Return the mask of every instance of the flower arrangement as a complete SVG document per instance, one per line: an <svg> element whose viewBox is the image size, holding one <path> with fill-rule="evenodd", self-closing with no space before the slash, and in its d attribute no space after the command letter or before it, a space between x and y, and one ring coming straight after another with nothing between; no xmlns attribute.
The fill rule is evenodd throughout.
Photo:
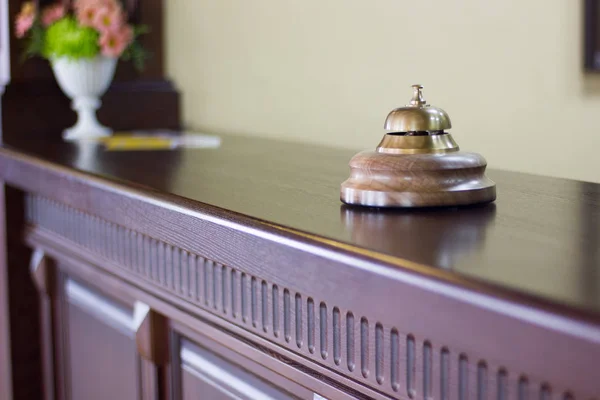
<svg viewBox="0 0 600 400"><path fill-rule="evenodd" d="M93 58L100 55L104 57L130 59L139 70L143 67L147 54L137 39L141 35L147 32L147 28L143 26L135 26L127 23L127 15L119 0L74 0L70 2L62 1L39 10L33 1L24 2L15 22L15 33L17 37L25 40L25 58L40 56L50 60L63 57L75 60Z"/></svg>

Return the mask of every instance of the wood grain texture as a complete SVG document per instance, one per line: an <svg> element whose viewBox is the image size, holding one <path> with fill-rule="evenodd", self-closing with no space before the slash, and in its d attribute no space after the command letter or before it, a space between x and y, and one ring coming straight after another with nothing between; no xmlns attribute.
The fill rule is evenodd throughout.
<svg viewBox="0 0 600 400"><path fill-rule="evenodd" d="M129 279L118 270L112 270L107 274L103 268L109 264L106 260L94 259L101 264L91 264L87 261L82 262L82 254L76 247L51 245L40 237L35 240L53 258L60 261L59 266L65 275L83 282L93 282L96 288L102 288L102 293L112 298L128 298L133 297L147 304L156 311L169 316L170 325L177 335L186 337L203 344L202 337L206 336L221 345L265 367L331 399L353 399L364 395L371 399L382 400L390 398L345 376L334 373L327 368L316 364L307 364L305 358L263 338L255 336L252 332L223 320L219 315L215 315L185 301L156 292L141 279ZM178 339L172 339L171 347L178 348ZM173 357L177 359L177 352L171 352ZM171 372L176 375L176 371Z"/></svg>
<svg viewBox="0 0 600 400"><path fill-rule="evenodd" d="M170 302L227 330L239 329L249 341L267 343L297 359L301 365L362 391L366 386L380 395L406 398L423 396L425 383L433 376L429 390L437 395L492 390L489 395L514 389L526 378L534 394L551 384L554 393L588 397L598 392L593 366L599 356L597 299L581 302L576 287L565 285L566 277L595 277L597 263L594 218L598 215L597 185L498 172L510 195L495 205L473 208L387 213L341 206L336 197L340 177L346 174L345 160L339 165L332 159L350 157L346 152L307 146L227 137L222 149L124 155L104 152L92 146L75 147L32 141L18 146L20 150L0 149L0 169L6 179L23 189L39 194L26 236L29 243L57 257L78 258ZM486 365L486 380L477 380L481 361ZM339 338L339 358L333 354L335 337ZM308 168L304 162L309 155L317 161ZM519 283L529 272L536 280ZM511 276L512 261L520 271ZM551 287L546 279L562 282ZM545 293L535 290L540 281ZM368 296L347 296L348 291Z"/></svg>
<svg viewBox="0 0 600 400"><path fill-rule="evenodd" d="M169 152L119 153L103 151L100 147L53 143L43 140L12 141L14 150L0 149L2 175L19 185L40 192L82 210L86 209L156 237L165 233L164 229L152 228L148 215L155 215L161 221L174 220L170 215L178 215L176 223L186 233L169 235L167 242L181 244L202 232L192 229L194 218L185 221L183 214L194 215L201 214L272 232L278 235L341 249L394 263L413 270L414 263L424 266L419 272L453 281L470 282L487 291L500 287L552 303L554 307L562 307L600 316L600 251L597 245L600 235L600 185L589 183L492 170L487 173L497 184L502 196L491 206L410 211L383 211L346 207L339 201L339 185L348 175L347 164L354 152L267 140L223 136L223 147L217 150L185 150ZM143 197L159 200L164 207L143 206ZM169 214L165 209L181 210L186 212ZM100 193L116 193L106 197Z"/></svg>
<svg viewBox="0 0 600 400"><path fill-rule="evenodd" d="M31 222L44 230L32 229L27 235L29 243L52 251L74 253L136 285L147 282L146 290L169 296L171 302L178 298L217 317L223 327L235 325L249 330L255 340L262 337L336 372L393 396L404 393L407 397L424 395L421 382L427 380L424 366L420 364L421 349L429 347L429 354L444 366L429 376L431 392L458 391L461 386L446 387L448 382L458 382L457 377L443 377L458 370L463 357L485 363L492 371L510 371L511 376L528 377L534 391L549 383L558 391L565 392L561 387L568 387L571 393L594 392L595 379L581 373L594 363L598 349L594 344L600 340L597 327L582 325L574 320L560 322L562 327L557 326L558 321L543 320L543 314L527 313L525 324L510 318L501 318L486 306L488 315L479 307L488 302L481 298L475 306L448 298L439 299L439 294L418 293L411 287L387 281L392 277L359 276L357 271L339 281L340 270L328 272L325 264L314 265L321 272L295 280L285 280L295 272L285 264L277 265L278 276L264 280L265 271L251 269L250 263L239 270L193 255L199 285L208 288L200 298L190 297L189 292L169 281L159 282L145 271L152 260L144 257L129 265L119 264L119 257L110 246L97 248L94 244L111 243L123 228L100 220L66 213L63 206L43 199L33 200ZM294 316L288 317L296 325L289 329L295 333L295 342L282 337L269 329L282 312L285 321L285 302L279 298L280 288L295 298ZM246 319L223 311L234 292L246 293L246 307L251 317ZM332 294L329 285L351 285L357 292L365 280L369 281L364 291L372 292L366 300L345 296L343 290ZM164 270L173 271L181 268L182 250L170 245L171 258L165 259ZM470 382L470 390L480 390L494 379L476 380L472 369L465 366L462 379ZM147 241L141 233L141 240L123 243L125 259L132 253L146 252L142 243ZM559 361L568 356L575 375L566 375ZM558 363L549 363L536 357L543 347ZM334 337L335 309L346 316L345 321L338 317L340 336ZM338 347L344 349L338 361L326 349L336 347L336 338ZM411 304L388 313L381 304ZM241 274L240 285L230 286L230 277ZM91 232L90 237L81 239L77 230ZM429 315L428 320L420 322L414 315ZM86 248L82 245L91 238L92 245ZM58 239L66 231L66 240ZM509 387L514 390L516 383L511 382ZM519 348L518 357L512 351Z"/></svg>
<svg viewBox="0 0 600 400"><path fill-rule="evenodd" d="M421 207L460 206L492 202L496 197L495 184L485 176L486 162L482 156L475 153L455 152L436 154L390 154L371 151L365 151L354 156L349 163L351 171L349 178L341 184L340 198L345 204L378 207Z"/></svg>

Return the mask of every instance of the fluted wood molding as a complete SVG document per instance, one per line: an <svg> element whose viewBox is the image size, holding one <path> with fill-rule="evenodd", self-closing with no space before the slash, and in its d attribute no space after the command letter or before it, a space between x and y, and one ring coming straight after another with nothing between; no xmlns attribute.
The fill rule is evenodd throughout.
<svg viewBox="0 0 600 400"><path fill-rule="evenodd" d="M528 393L533 397L563 395L573 398L590 398L563 384L563 376L550 380L537 371L529 371L517 362L502 360L489 348L466 349L448 336L431 329L426 336L419 328L421 321L419 314L438 312L449 300L439 301L432 307L410 301L409 286L399 291L384 290L385 281L379 279L376 286L387 293L387 300L399 305L397 312L382 316L377 313L377 307L366 308L363 303L374 304L377 293L364 293L361 302L356 302L357 296L337 292L324 294L302 281L286 282L283 278L291 266L283 264L277 275L271 275L250 265L235 267L183 249L145 234L38 196L29 196L28 201L28 215L31 226L27 234L29 244L59 242L58 246L84 257L89 257L91 263L113 272L125 273L133 278L132 282L145 282L163 296L175 297L218 317L222 329L232 324L241 327L257 338L265 339L310 361L393 398L422 399L464 398L468 395L501 398L509 393ZM135 308L136 342L143 357L159 366L168 360L168 349L155 344L169 342L160 338L167 330L166 320L141 302ZM600 332L588 330L589 338L577 343L555 331L539 331L538 340L549 340L550 334L564 343L570 343L569 352L577 352L580 363L592 365L598 350L594 343ZM524 331L534 328L529 324L525 327L514 321L503 320L502 330ZM463 326L465 336L474 329L480 332L488 327L485 320L474 327ZM511 345L525 351L531 350L519 343L519 335L515 335ZM322 270L321 281L337 279ZM473 339L488 340L490 336L478 334ZM579 386L583 388L587 381L582 375Z"/></svg>

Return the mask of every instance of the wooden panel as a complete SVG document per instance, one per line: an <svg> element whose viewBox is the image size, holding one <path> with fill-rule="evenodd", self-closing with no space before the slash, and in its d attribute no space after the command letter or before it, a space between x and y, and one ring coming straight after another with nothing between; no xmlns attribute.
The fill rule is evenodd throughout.
<svg viewBox="0 0 600 400"><path fill-rule="evenodd" d="M68 398L73 400L82 399L98 400L111 399L140 399L140 359L137 354L133 329L133 312L131 308L95 293L85 286L67 278L64 285L66 304L65 321L61 321L65 341L67 345L65 357Z"/></svg>
<svg viewBox="0 0 600 400"><path fill-rule="evenodd" d="M262 367L253 366L252 371L295 394L299 393L299 389L288 390L288 385L294 381L313 392L319 393L328 398L348 400L365 397L381 400L390 398L343 376L333 374L325 368L315 364L307 363L302 357L263 339L254 337L249 332L234 325L228 325L225 329L216 327L223 321L193 305L171 298L167 301L161 293L155 293L146 286L141 285L145 290L140 289L139 280L132 285L125 283L126 279L118 274L106 274L98 264L81 261L82 257L74 247L56 246L40 240L36 245L54 258L61 260L60 268L79 281L94 282L95 287L102 287L103 291L110 290L110 297L123 298L133 297L146 304L163 315L168 316L173 330L206 348L210 349L239 365L245 365L242 359L251 360ZM159 368L159 375L171 376L172 365L178 366L179 362L172 362L167 368ZM165 384L160 385L161 393L171 393L172 381L167 379ZM171 352L175 356L179 356L176 350ZM177 349L179 344L174 344L172 348ZM208 343L204 341L207 337L211 339ZM307 395L301 398L312 397Z"/></svg>
<svg viewBox="0 0 600 400"><path fill-rule="evenodd" d="M56 287L55 274L55 267L51 261L42 250L37 249L32 255L30 266L31 275L39 294L40 310L40 333L42 357L41 361L43 376L43 392L45 400L54 400L56 392L55 382L54 327L54 313L53 300L55 295L54 291Z"/></svg>
<svg viewBox="0 0 600 400"><path fill-rule="evenodd" d="M578 337L557 335L557 331L537 331L530 340L516 332L529 332L531 324L516 324L509 343L496 337L491 325L472 321L475 311L461 317L455 312L465 304L435 300L427 308L421 295L421 305L411 300L408 287L395 291L383 289L389 282L371 277L371 282L386 294L377 302L378 293L374 291L369 296L370 308L365 302L346 295L316 289L320 282L306 277L303 281L287 282L280 276L265 278L261 271L245 268L233 268L150 238L138 232L130 232L127 228L76 212L48 200L33 197L30 222L62 235L71 242L102 258L102 265L114 272L132 273L135 282L145 281L164 294L181 299L217 316L228 323L235 324L350 378L391 396L403 398L426 398L425 393L442 396L481 391L484 386L499 396L503 387L493 383L500 377L507 376L505 387L516 390L520 379L525 379L534 394L550 383L559 392L579 393L584 387L570 383L582 378L581 372L564 385L565 374L551 376L544 369L547 363L534 369L525 365L536 365L535 353L542 347L542 334L548 336L549 356L558 361L568 356L572 367L582 371L595 362L597 331L594 327L564 321L572 329L578 329ZM426 329L441 321L416 318L417 310L429 315L447 306L445 315L438 315L446 321L461 321L461 335ZM164 273L152 274L152 254L166 253L157 269L164 271L165 279L160 278ZM377 305L387 302L409 305L395 309L393 313L381 313ZM477 363L484 363L488 371L485 379L474 379ZM532 356L520 359L510 355L511 349L519 348L520 356L529 351ZM556 342L565 340L567 352L559 356ZM498 324L497 329L510 332L508 320ZM585 346L587 350L575 353L575 346ZM231 304L236 304L241 313L232 312ZM330 275L324 282L335 282L335 275ZM505 355L498 352L498 346L503 346ZM284 334L278 334L283 320ZM586 385L591 388L596 383L590 380ZM480 312L477 318L490 318ZM321 270L320 279L328 276ZM489 341L489 346L476 345ZM133 261L120 264L121 259Z"/></svg>
<svg viewBox="0 0 600 400"><path fill-rule="evenodd" d="M235 399L254 400L272 400L297 399L292 395L277 388L247 371L235 365L207 350L184 340L180 348L182 399L187 400L194 400L201 398L216 400L231 400Z"/></svg>
<svg viewBox="0 0 600 400"><path fill-rule="evenodd" d="M5 186L5 203L7 262L4 266L7 274L6 286L0 289L8 295L10 324L6 327L10 330L10 357L5 361L9 363L10 372L6 375L12 375L12 396L16 399L42 399L43 381L41 363L40 328L40 305L38 299L38 293L32 279L28 268L31 257L31 251L26 247L21 234L24 226L25 206L23 193L9 186Z"/></svg>
<svg viewBox="0 0 600 400"><path fill-rule="evenodd" d="M71 108L71 102L62 92L54 81L44 82L13 82L7 86L3 99L3 119L5 131L4 143L9 143L15 138L26 136L30 139L38 137L55 140L59 138L63 129L74 124L76 120L76 114ZM168 81L142 82L135 83L121 82L114 82L102 99L103 105L98 111L98 120L118 131L138 129L180 129L179 95L172 84ZM127 109L128 113L123 113L122 109Z"/></svg>
<svg viewBox="0 0 600 400"><path fill-rule="evenodd" d="M3 181L0 181L0 399L12 399L12 380L11 361L9 315L9 299L8 290L9 286L8 275L8 268L6 224L6 209L5 186Z"/></svg>

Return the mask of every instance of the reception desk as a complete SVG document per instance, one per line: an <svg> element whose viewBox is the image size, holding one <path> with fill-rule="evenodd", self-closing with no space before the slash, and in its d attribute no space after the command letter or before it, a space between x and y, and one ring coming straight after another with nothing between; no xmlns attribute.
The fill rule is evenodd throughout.
<svg viewBox="0 0 600 400"><path fill-rule="evenodd" d="M339 185L348 175L347 163L354 152L271 140L224 136L220 148L140 152L110 152L93 143L69 144L37 139L13 140L0 149L0 177L3 181L4 240L1 282L0 346L11 355L1 360L0 371L8 383L0 387L0 398L86 399L446 399L451 400L600 399L600 185L517 173L490 170L488 176L497 183L498 201L480 207L385 211L345 206L339 200Z"/></svg>

